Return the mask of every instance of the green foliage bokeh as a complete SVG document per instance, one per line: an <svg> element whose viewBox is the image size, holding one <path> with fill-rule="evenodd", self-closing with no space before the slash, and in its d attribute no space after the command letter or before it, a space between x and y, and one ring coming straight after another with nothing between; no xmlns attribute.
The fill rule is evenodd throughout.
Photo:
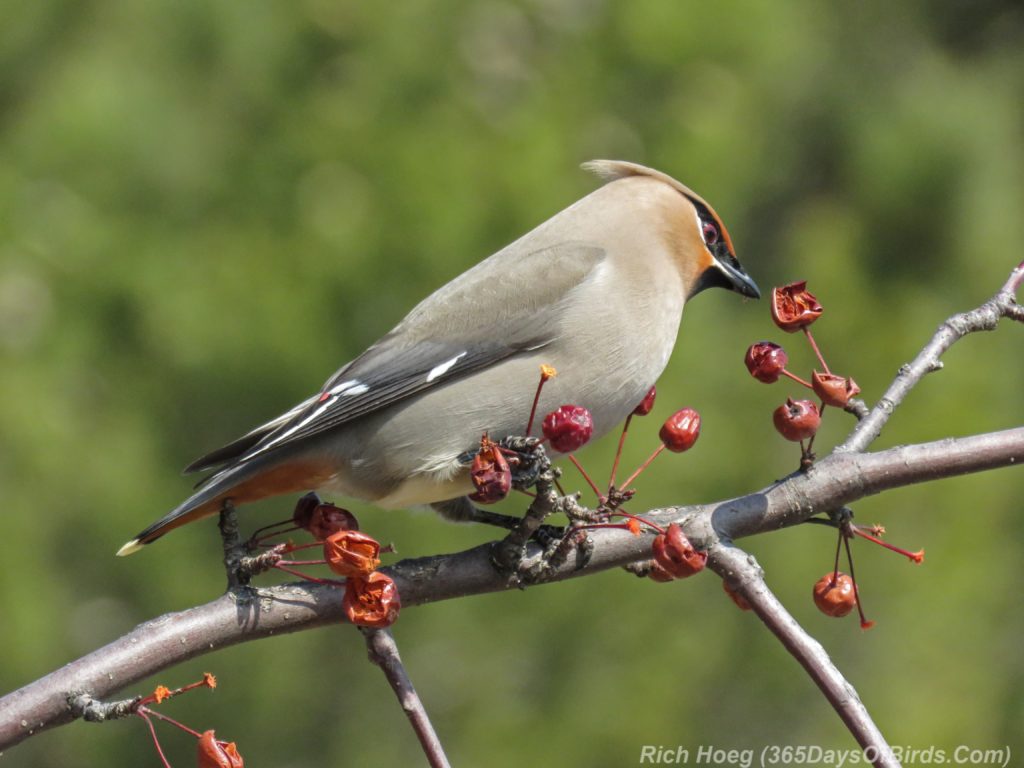
<svg viewBox="0 0 1024 768"><path fill-rule="evenodd" d="M116 547L189 492L177 468L310 394L333 370L380 336L426 293L595 187L577 164L596 156L648 163L679 178L710 200L729 226L740 257L762 287L805 278L827 309L816 333L834 368L857 377L870 403L948 314L981 303L1022 257L1024 194L1024 11L1015 2L790 3L579 0L208 2L43 2L0 5L0 494L5 532L0 691L16 688L159 614L215 598L224 584L212 521L185 528L131 559L113 559ZM804 674L753 617L735 610L712 575L661 587L615 572L555 586L406 610L395 630L411 674L456 765L637 765L642 745L739 748L792 743L850 749L854 743ZM929 552L921 568L858 544L860 578L873 632L816 613L810 585L829 568L834 538L815 526L748 540L780 597L834 655L893 744L1024 748L1021 473L1010 470L897 491L855 506L861 521L886 523L890 539ZM237 742L253 766L420 765L419 747L356 632L342 626L235 647L159 675L171 687L213 670L221 688L167 705L168 713ZM793 469L798 453L771 430L770 412L792 388L760 386L742 368L745 346L763 337L786 343L796 370L810 370L809 352L771 327L766 306L714 291L691 304L653 416L638 424L624 463L636 462L653 446L659 421L684 403L702 411L705 432L693 453L658 460L634 506L710 500L754 490ZM908 400L878 442L884 446L1015 426L1024 422L1024 331L1006 327L962 342ZM4 757L16 766L158 765L141 722L75 724L33 739ZM423 512L382 513L354 504L366 528L407 556L457 550L484 541L489 532L448 525ZM245 511L250 526L280 518L291 502L283 499ZM190 740L165 729L165 747L178 766L191 764ZM823 450L843 437L849 418L830 413L818 443ZM606 468L614 446L608 439L583 453L589 467Z"/></svg>

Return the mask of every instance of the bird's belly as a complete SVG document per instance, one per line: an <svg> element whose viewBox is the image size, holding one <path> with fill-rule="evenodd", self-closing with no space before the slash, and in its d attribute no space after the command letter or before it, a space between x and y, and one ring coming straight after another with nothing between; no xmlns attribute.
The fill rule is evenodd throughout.
<svg viewBox="0 0 1024 768"><path fill-rule="evenodd" d="M376 505L386 509L399 509L430 504L439 501L444 501L467 495L475 491L468 473L463 467L457 474L448 479L429 474L414 475L401 482L388 494L374 500Z"/></svg>

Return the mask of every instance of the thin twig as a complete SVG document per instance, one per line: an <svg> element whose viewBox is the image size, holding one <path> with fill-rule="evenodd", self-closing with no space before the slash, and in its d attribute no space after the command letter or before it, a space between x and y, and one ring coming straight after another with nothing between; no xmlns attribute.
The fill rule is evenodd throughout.
<svg viewBox="0 0 1024 768"><path fill-rule="evenodd" d="M616 477L621 458L622 453L632 419L635 414L632 411L626 418L622 428L615 453L608 483L608 488L614 488Z"/></svg>
<svg viewBox="0 0 1024 768"><path fill-rule="evenodd" d="M892 414L913 388L926 374L942 369L941 357L952 345L970 333L994 330L1002 318L1024 322L1024 308L1015 301L1015 294L1024 280L1024 261L1012 270L1005 284L993 297L975 309L954 315L941 324L933 336L912 362L900 368L898 374L885 393L868 415L861 419L845 441L835 449L836 453L863 451L876 439Z"/></svg>
<svg viewBox="0 0 1024 768"><path fill-rule="evenodd" d="M86 721L96 723L125 718L134 715L142 699L140 696L109 702L98 700L86 693L68 696L68 705L75 717L80 717Z"/></svg>
<svg viewBox="0 0 1024 768"><path fill-rule="evenodd" d="M72 721L76 715L67 705L69 692L85 692L102 699L166 668L229 645L346 621L341 607L342 591L331 585L296 583L249 590L252 598L243 600L234 591L209 603L149 621L107 645L0 699L0 751L41 731ZM719 534L725 541L768 532L800 523L814 515L890 488L1024 463L1024 431L1023 427L1000 432L902 447L871 453L831 454L810 469L748 495L711 504L653 510L643 516L661 527L677 521L696 546L709 547ZM396 580L404 608L521 586L495 570L491 560L493 544L486 544L455 554L403 560L383 570ZM569 579L650 558L650 538L615 529L591 530L594 548L585 570L578 570L573 554L546 581ZM532 544L525 549L528 559L539 558L540 548Z"/></svg>
<svg viewBox="0 0 1024 768"><path fill-rule="evenodd" d="M220 510L218 525L222 540L223 558L229 590L242 587L248 584L249 579L241 573L240 566L242 559L246 553L240 536L236 510L230 499L224 499Z"/></svg>
<svg viewBox="0 0 1024 768"><path fill-rule="evenodd" d="M442 745L419 697L403 665L393 636L388 629L360 628L366 640L369 659L383 671L412 727L432 768L450 768L450 764L446 756Z"/></svg>
<svg viewBox="0 0 1024 768"><path fill-rule="evenodd" d="M891 748L871 717L856 691L834 664L821 644L806 632L769 589L764 580L762 570L753 557L734 546L722 543L709 550L708 566L726 580L730 587L744 597L761 620L803 667L831 704L864 751L865 755L876 768L899 768L899 764Z"/></svg>
<svg viewBox="0 0 1024 768"><path fill-rule="evenodd" d="M864 416L843 445L817 464L757 492L714 504L653 510L643 516L658 525L678 522L695 545L726 553L717 542L778 530L881 491L910 484L1024 463L1024 428L897 448L869 454L863 453L910 390L926 373L941 368L940 355L967 333L994 328L1001 317L1024 322L1024 309L1013 297L1024 281L1024 262L1014 270L998 294L976 310L949 318L913 362L904 368L874 409ZM342 621L340 592L331 585L291 584L265 589L239 588L237 561L244 554L232 509L227 503L221 515L229 593L207 604L150 621L104 647L0 699L0 751L40 732L86 715L89 698L107 696L165 668L228 645ZM527 542L545 516L557 508L555 473L548 464L544 493L539 492L526 521L496 550L487 544L458 554L403 560L386 570L395 579L406 607L522 585L494 571L491 556L537 557L537 547ZM546 575L549 582L650 559L650 537L635 537L621 530L595 530L586 571L579 570L573 556ZM821 648L811 640L787 634L784 641L805 644L807 653ZM854 717L848 697L840 697L837 708L844 717ZM841 693L842 687L829 670L823 677ZM728 566L727 554L717 554L716 561Z"/></svg>

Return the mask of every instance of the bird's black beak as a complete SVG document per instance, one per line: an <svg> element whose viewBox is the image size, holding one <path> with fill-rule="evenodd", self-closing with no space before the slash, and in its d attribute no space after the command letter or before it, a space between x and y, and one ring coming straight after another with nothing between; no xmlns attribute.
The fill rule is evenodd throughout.
<svg viewBox="0 0 1024 768"><path fill-rule="evenodd" d="M736 258L726 251L724 254L716 254L715 262L706 269L699 279L691 296L707 288L716 287L728 289L750 298L759 299L761 294L757 285L745 271Z"/></svg>
<svg viewBox="0 0 1024 768"><path fill-rule="evenodd" d="M759 288L734 257L723 260L718 260L715 266L710 269L720 269L726 283L726 286L744 296L755 299L759 299L761 295Z"/></svg>

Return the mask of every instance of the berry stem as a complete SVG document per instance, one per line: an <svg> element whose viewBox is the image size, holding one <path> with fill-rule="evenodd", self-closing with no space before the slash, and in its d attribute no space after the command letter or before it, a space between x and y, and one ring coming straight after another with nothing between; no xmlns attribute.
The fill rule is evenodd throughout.
<svg viewBox="0 0 1024 768"><path fill-rule="evenodd" d="M666 529L645 518L628 512L620 507L611 513L611 517L620 516L637 521L640 523L660 533L665 533Z"/></svg>
<svg viewBox="0 0 1024 768"><path fill-rule="evenodd" d="M333 580L320 578L309 575L282 565L279 563L272 566L277 569L310 582L325 585L341 586L344 583Z"/></svg>
<svg viewBox="0 0 1024 768"><path fill-rule="evenodd" d="M891 544L873 535L859 526L851 525L850 528L854 534L858 535L872 542L906 557L916 564L922 563L924 558L924 549L917 552L911 552L907 550Z"/></svg>
<svg viewBox="0 0 1024 768"><path fill-rule="evenodd" d="M620 436L611 471L609 482L609 488L614 486L616 474L618 469L625 441L632 418L634 414L631 413L626 419Z"/></svg>
<svg viewBox="0 0 1024 768"><path fill-rule="evenodd" d="M525 436L529 436L532 430L541 393L546 381L554 376L554 369L542 364L540 376L533 400L525 433Z"/></svg>
<svg viewBox="0 0 1024 768"><path fill-rule="evenodd" d="M841 550L841 548L844 537L841 530L840 531L837 540L837 545L835 557L832 581L832 586L837 583L839 571L839 561Z"/></svg>
<svg viewBox="0 0 1024 768"><path fill-rule="evenodd" d="M257 529L251 534L250 539L257 542L272 535L278 535L285 531L279 531L273 530L283 526L292 526L289 530L293 530L298 526L294 526L292 518L278 521L261 527ZM262 537L261 534L267 534ZM266 533L272 531L272 533Z"/></svg>
<svg viewBox="0 0 1024 768"><path fill-rule="evenodd" d="M324 543L323 541L316 541L308 543L295 545L296 544L288 544L282 553L289 554L298 551L313 548L322 547Z"/></svg>
<svg viewBox="0 0 1024 768"><path fill-rule="evenodd" d="M818 432L815 432L810 438L805 450L803 454L807 459L812 460L813 454L813 445ZM826 405L822 400L819 410L819 429L820 427L820 420L823 419ZM801 441L801 446L803 449L803 444Z"/></svg>
<svg viewBox="0 0 1024 768"><path fill-rule="evenodd" d="M851 549L849 543L849 538L841 532L840 539L845 547L850 572L850 576L853 586L855 600L860 620L860 625L863 630L871 629L875 622L867 620L861 603L857 581L855 575Z"/></svg>
<svg viewBox="0 0 1024 768"><path fill-rule="evenodd" d="M654 451L624 482L621 490L626 490L636 479L651 463L659 455L665 450L666 445L662 442Z"/></svg>
<svg viewBox="0 0 1024 768"><path fill-rule="evenodd" d="M151 716L166 722L191 735L198 738L202 735L200 733L188 727L176 720L156 710L146 707L140 707L138 711L145 719Z"/></svg>
<svg viewBox="0 0 1024 768"><path fill-rule="evenodd" d="M172 767L163 752L156 733L154 725L148 715L139 709L137 713L146 723L149 729L156 751L161 762L165 768L172 768Z"/></svg>
<svg viewBox="0 0 1024 768"><path fill-rule="evenodd" d="M832 374L821 353L819 348L814 339L809 327L805 325L802 329L816 356L823 367L826 374Z"/></svg>
<svg viewBox="0 0 1024 768"><path fill-rule="evenodd" d="M795 381L805 387L809 389L813 389L812 384L787 370L788 369L782 369L781 374Z"/></svg>
<svg viewBox="0 0 1024 768"><path fill-rule="evenodd" d="M580 473L589 486L594 492L600 502L602 503L607 499L605 497L573 454L569 454L568 458Z"/></svg>
<svg viewBox="0 0 1024 768"><path fill-rule="evenodd" d="M302 530L299 526L293 525L278 530L268 531L267 529L275 528L283 523L278 523L260 529L254 533L250 540L253 545L261 547L272 547L273 545L264 543L270 539L290 533L295 531ZM256 537L261 531L267 531L260 536Z"/></svg>

